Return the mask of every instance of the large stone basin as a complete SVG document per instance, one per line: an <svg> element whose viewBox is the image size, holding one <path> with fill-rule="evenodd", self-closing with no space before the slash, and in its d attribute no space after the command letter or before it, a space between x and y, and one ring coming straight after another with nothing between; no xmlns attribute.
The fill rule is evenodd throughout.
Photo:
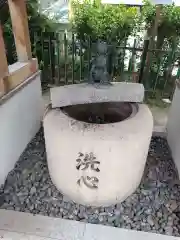
<svg viewBox="0 0 180 240"><path fill-rule="evenodd" d="M151 112L148 107L144 104L133 102L131 97L131 102L125 101L114 101L113 95L113 101L103 102L100 100L96 102L80 103L72 105L61 104L61 107L47 110L44 119L44 130L49 171L53 182L60 191L75 202L82 204L94 206L106 206L117 203L122 201L136 190L141 180L145 165L152 133L153 123Z"/></svg>

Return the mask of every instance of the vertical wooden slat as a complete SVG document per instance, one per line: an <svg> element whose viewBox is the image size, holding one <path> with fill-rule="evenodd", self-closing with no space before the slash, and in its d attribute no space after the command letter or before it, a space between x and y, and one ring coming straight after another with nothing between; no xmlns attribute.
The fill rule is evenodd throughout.
<svg viewBox="0 0 180 240"><path fill-rule="evenodd" d="M41 49L42 59L41 63L40 68L42 72L41 73L41 77L42 83L47 77L47 76L45 72L47 70L44 63L45 63L45 57L44 56L45 48L44 44L45 46L44 41L44 34L45 33L41 32L40 33L41 41L40 39L41 43Z"/></svg>
<svg viewBox="0 0 180 240"><path fill-rule="evenodd" d="M27 61L32 59L31 46L30 42L30 38L28 24L27 16L26 5L25 0L8 0L9 7L12 23L13 30L15 41L16 48L18 59L18 61L23 62L27 62Z"/></svg>
<svg viewBox="0 0 180 240"><path fill-rule="evenodd" d="M143 52L141 58L141 64L140 69L138 82L141 83L143 82L143 76L146 63L147 56L148 52L149 43L149 39L145 37L143 47L144 45L143 50Z"/></svg>
<svg viewBox="0 0 180 240"><path fill-rule="evenodd" d="M74 84L75 79L74 79L75 65L75 57L74 59L75 55L75 42L74 33L72 33L72 83Z"/></svg>
<svg viewBox="0 0 180 240"><path fill-rule="evenodd" d="M136 64L136 49L137 41L138 40L134 39L134 43L132 51L132 72L136 71L135 70Z"/></svg>
<svg viewBox="0 0 180 240"><path fill-rule="evenodd" d="M124 71L124 64L126 52L127 38L125 38L123 50L121 54L121 60L120 71L120 75L122 75Z"/></svg>
<svg viewBox="0 0 180 240"><path fill-rule="evenodd" d="M66 30L64 33L64 57L65 61L64 65L64 69L65 83L67 84L68 83L67 72L67 66L68 68L67 63L67 58L68 56L67 49L68 51L67 47L68 49L67 35Z"/></svg>
<svg viewBox="0 0 180 240"><path fill-rule="evenodd" d="M8 65L7 61L6 54L5 46L3 36L1 24L0 25L0 96L6 92L5 76L6 77L7 77L9 73L8 70Z"/></svg>
<svg viewBox="0 0 180 240"><path fill-rule="evenodd" d="M60 76L61 78L60 72L61 74L60 69L60 39L59 41L60 38L59 33L56 33L56 45L57 57L57 61L58 75L58 79L56 83L57 85L60 84Z"/></svg>
<svg viewBox="0 0 180 240"><path fill-rule="evenodd" d="M91 67L91 38L89 35L88 40L88 79L89 79Z"/></svg>
<svg viewBox="0 0 180 240"><path fill-rule="evenodd" d="M50 34L48 38L48 48L49 58L49 62L50 76L50 83L53 84L54 84L53 73L52 69L53 70L52 55L52 38L51 33L48 34Z"/></svg>
<svg viewBox="0 0 180 240"><path fill-rule="evenodd" d="M82 61L83 63L82 58L82 41L80 41L80 83L82 80Z"/></svg>

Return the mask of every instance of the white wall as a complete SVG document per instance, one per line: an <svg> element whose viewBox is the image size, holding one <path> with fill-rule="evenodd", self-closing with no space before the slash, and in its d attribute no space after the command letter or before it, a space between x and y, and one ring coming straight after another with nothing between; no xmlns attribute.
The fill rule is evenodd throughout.
<svg viewBox="0 0 180 240"><path fill-rule="evenodd" d="M169 112L167 128L167 138L169 145L171 149L172 155L173 158L179 173L180 176L180 90L177 86L176 88L171 107Z"/></svg>
<svg viewBox="0 0 180 240"><path fill-rule="evenodd" d="M1 104L1 99L0 102L0 164L1 162L0 171L0 185L4 183L8 173L12 170L15 164L27 145L30 141L35 135L39 129L42 118L43 112L42 98L40 78L40 72L31 77L35 79L30 80L30 83L23 87L12 96Z"/></svg>

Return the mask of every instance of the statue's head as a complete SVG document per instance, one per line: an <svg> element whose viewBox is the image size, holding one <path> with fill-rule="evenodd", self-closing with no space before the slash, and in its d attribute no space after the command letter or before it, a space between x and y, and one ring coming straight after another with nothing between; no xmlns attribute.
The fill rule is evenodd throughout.
<svg viewBox="0 0 180 240"><path fill-rule="evenodd" d="M99 40L97 43L97 45L96 50L98 54L102 54L102 55L107 53L108 49L108 47L107 43Z"/></svg>

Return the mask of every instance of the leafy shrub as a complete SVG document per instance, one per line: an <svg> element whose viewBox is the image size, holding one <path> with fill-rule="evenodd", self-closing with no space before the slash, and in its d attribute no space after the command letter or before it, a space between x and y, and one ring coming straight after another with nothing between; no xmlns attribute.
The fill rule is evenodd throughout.
<svg viewBox="0 0 180 240"><path fill-rule="evenodd" d="M85 0L82 4L77 0L72 1L72 9L73 13L72 22L74 31L77 33L78 38L84 41L89 35L93 41L98 39L109 42L119 42L129 36L135 29L139 21L139 13L137 8L133 7L129 7L121 4L117 5L103 4L96 0L92 3L93 2L89 0Z"/></svg>
<svg viewBox="0 0 180 240"><path fill-rule="evenodd" d="M158 37L157 41L159 41L159 43L163 43L164 40L169 40L167 41L171 42L175 39L180 37L180 7L173 4L169 5L163 5L161 8L161 14L158 27ZM148 29L152 28L153 25L155 20L156 14L156 6L151 4L148 0L144 0L144 5L142 8L142 18L143 20L146 24L146 28ZM157 44L157 47L161 48L163 44Z"/></svg>
<svg viewBox="0 0 180 240"><path fill-rule="evenodd" d="M41 49L41 38L40 36L38 41L34 39L35 32L39 31L40 32L53 32L57 27L56 28L56 23L48 19L48 18L38 11L39 7L39 5L38 0L28 0L27 3L27 8L29 27L32 46L32 51L37 53L37 48L36 51L35 51L35 47ZM16 57L17 59L15 48L14 39L12 29L10 16L8 7L6 6L0 10L0 21L2 21L3 25L4 38L5 40L7 53L8 63L11 64L17 60ZM39 62L43 61L40 54L38 57L37 55ZM35 46L35 41L38 42L38 46L37 43Z"/></svg>

